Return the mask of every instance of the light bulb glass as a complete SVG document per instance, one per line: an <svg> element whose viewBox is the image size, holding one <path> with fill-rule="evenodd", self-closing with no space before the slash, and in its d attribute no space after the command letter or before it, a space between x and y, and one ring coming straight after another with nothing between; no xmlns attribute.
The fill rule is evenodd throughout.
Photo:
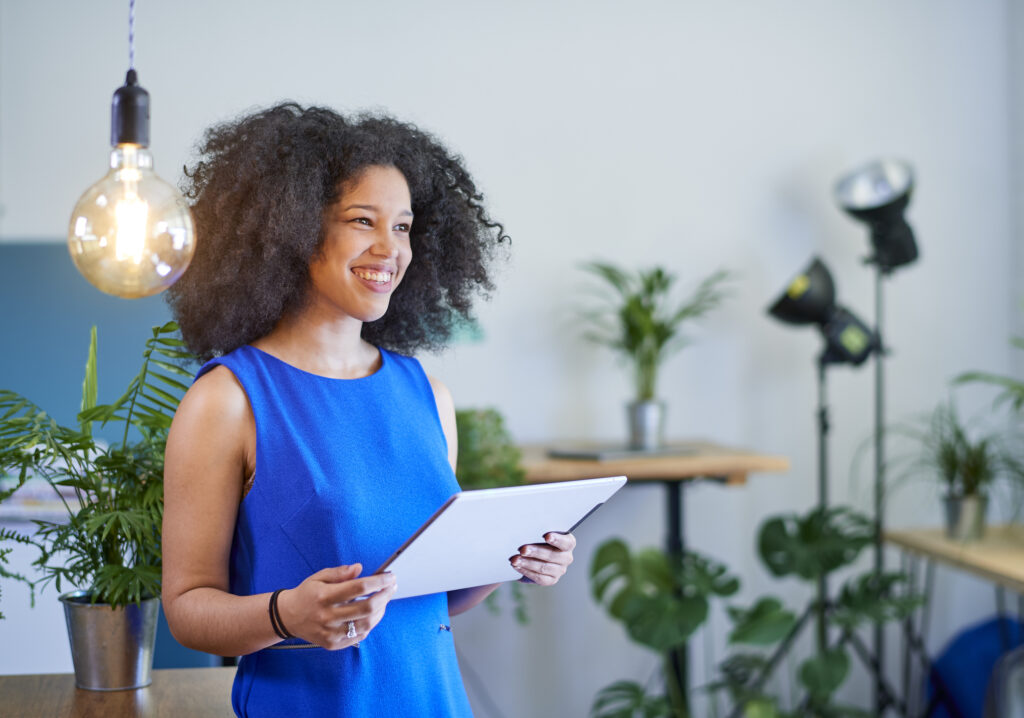
<svg viewBox="0 0 1024 718"><path fill-rule="evenodd" d="M72 213L68 235L69 251L76 266L86 279L103 292L126 298L144 297L163 291L176 281L186 269L193 255L195 244L192 217L185 199L175 188L158 177L153 170L152 155L143 147L127 144L116 146L110 155L110 171L82 195Z"/></svg>

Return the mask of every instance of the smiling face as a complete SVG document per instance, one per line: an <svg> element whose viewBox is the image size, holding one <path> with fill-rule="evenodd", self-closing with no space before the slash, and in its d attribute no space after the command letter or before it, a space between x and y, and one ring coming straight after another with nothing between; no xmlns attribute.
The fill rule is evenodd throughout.
<svg viewBox="0 0 1024 718"><path fill-rule="evenodd" d="M366 322L377 320L386 312L393 292L403 278L411 260L410 233L413 219L409 189L402 172L391 166L369 166L356 179L342 186L339 199L324 210L324 238L322 246L310 265L310 302L313 306Z"/></svg>

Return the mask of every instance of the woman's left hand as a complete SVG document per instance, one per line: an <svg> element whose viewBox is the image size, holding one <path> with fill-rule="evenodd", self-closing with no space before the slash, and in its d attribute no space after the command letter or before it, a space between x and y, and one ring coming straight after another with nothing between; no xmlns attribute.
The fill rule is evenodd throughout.
<svg viewBox="0 0 1024 718"><path fill-rule="evenodd" d="M510 557L510 563L523 577L522 581L547 586L555 584L562 577L573 560L573 550L576 545L576 540L572 534L549 532L543 536L546 543L538 544L531 544L520 547L518 554Z"/></svg>

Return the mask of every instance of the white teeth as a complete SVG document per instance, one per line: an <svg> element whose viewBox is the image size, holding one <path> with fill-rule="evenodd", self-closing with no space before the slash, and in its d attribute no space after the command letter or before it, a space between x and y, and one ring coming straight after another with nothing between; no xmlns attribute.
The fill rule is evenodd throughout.
<svg viewBox="0 0 1024 718"><path fill-rule="evenodd" d="M382 284L389 282L391 280L392 274L388 272L380 272L363 269L354 269L353 272L357 276L366 280Z"/></svg>

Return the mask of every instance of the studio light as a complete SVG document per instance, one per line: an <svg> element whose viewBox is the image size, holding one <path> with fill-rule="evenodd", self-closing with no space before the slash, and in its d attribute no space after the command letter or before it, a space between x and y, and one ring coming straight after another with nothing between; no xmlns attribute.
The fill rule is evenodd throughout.
<svg viewBox="0 0 1024 718"><path fill-rule="evenodd" d="M820 259L814 258L806 270L793 279L779 298L769 309L770 315L788 324L799 325L813 324L818 326L825 341L825 352L822 359L826 363L846 363L858 366L864 362L878 345L874 332L848 309L837 305L835 295L835 286L830 272Z"/></svg>
<svg viewBox="0 0 1024 718"><path fill-rule="evenodd" d="M835 199L842 209L855 218L866 223L870 229L874 253L870 261L886 271L911 263L918 258L918 250L913 232L903 215L909 203L914 185L913 169L905 162L890 159L872 162L842 177L835 186Z"/></svg>
<svg viewBox="0 0 1024 718"><path fill-rule="evenodd" d="M73 262L86 279L103 292L126 298L135 298L156 294L172 285L185 270L194 252L194 228L189 208L183 196L173 187L155 174L149 146L149 93L139 85L134 63L134 4L132 0L129 12L129 67L124 85L114 92L111 108L111 152L108 173L82 194L72 213L68 233L68 246Z"/></svg>
<svg viewBox="0 0 1024 718"><path fill-rule="evenodd" d="M889 349L884 329L883 292L884 280L891 277L893 269L915 262L919 254L913 232L902 215L908 206L915 182L913 170L906 162L890 159L873 162L842 177L835 185L835 198L840 207L855 218L868 224L874 252L867 262L875 267L875 339L877 346ZM874 568L876 577L883 576L886 560L883 552L885 477L885 441L886 421L885 417L884 362L886 351L877 351L875 355L875 466L874 511L875 517ZM885 634L882 622L876 621L874 636L874 652L877 662L874 667L874 702L876 715L882 715L887 705L882 677L885 673Z"/></svg>

